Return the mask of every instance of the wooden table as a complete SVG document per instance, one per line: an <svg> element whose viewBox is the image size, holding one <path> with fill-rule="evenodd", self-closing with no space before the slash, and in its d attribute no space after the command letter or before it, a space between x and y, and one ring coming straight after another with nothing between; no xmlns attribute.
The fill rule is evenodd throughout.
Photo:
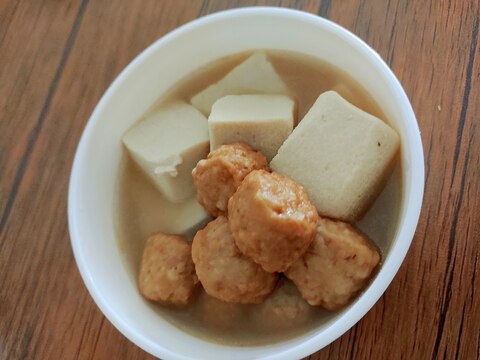
<svg viewBox="0 0 480 360"><path fill-rule="evenodd" d="M372 310L351 330L331 345L310 357L316 359L480 359L480 58L479 35L480 5L478 0L455 0L395 1L391 0L253 1L64 0L1 0L0 8L0 359L142 359L151 357L126 339L104 318L87 293L75 264L70 246L66 214L67 186L73 157L80 135L96 103L117 74L144 48L162 35L195 18L224 9L255 4L294 7L329 18L357 34L381 54L401 81L415 109L422 133L426 165L426 190L423 208L417 232L407 257L393 283Z"/></svg>

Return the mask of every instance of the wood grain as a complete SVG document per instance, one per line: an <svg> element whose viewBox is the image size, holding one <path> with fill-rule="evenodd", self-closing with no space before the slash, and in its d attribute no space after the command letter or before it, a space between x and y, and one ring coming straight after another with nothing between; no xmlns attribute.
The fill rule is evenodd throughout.
<svg viewBox="0 0 480 360"><path fill-rule="evenodd" d="M378 303L356 326L328 347L309 357L313 359L480 359L480 136L480 58L479 35L480 5L478 0L462 1L325 0L321 1L127 1L25 1L5 0L0 2L0 352L0 359L147 359L151 357L124 338L102 315L89 296L78 274L70 248L66 217L66 198L68 178L75 149L85 123L105 89L128 62L154 40L182 24L205 14L237 6L270 5L297 8L329 18L356 33L380 53L400 79L412 102L421 129L426 161L426 191L420 222L409 254L392 284Z"/></svg>
<svg viewBox="0 0 480 360"><path fill-rule="evenodd" d="M0 9L0 106L1 111L0 136L0 169L2 169L2 178L0 182L0 202L1 206L0 229L4 227L7 220L34 143L47 113L52 95L64 65L64 61L70 49L74 21L79 17L79 1L73 0L56 5L43 1L34 2L28 1L2 1Z"/></svg>

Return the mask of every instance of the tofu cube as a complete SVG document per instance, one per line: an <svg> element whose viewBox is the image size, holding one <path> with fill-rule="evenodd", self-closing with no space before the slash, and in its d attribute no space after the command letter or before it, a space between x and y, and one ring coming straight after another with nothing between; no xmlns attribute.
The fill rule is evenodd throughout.
<svg viewBox="0 0 480 360"><path fill-rule="evenodd" d="M197 165L198 161L206 157L209 151L208 121L196 108L183 102L174 102L156 111L130 128L123 137L123 142L133 159L169 202L179 203L185 201L195 193L191 171Z"/></svg>
<svg viewBox="0 0 480 360"><path fill-rule="evenodd" d="M281 94L288 95L289 91L286 85L268 60L265 53L255 53L228 73L228 74L216 83L209 86L194 96L191 100L191 104L201 111L206 116L208 116L215 101L227 95L252 94Z"/></svg>
<svg viewBox="0 0 480 360"><path fill-rule="evenodd" d="M210 139L210 151L216 150L220 145L242 142L256 150L262 152L270 162L280 147L293 130L295 105L292 99L284 95L228 95L215 102L208 120Z"/></svg>
<svg viewBox="0 0 480 360"><path fill-rule="evenodd" d="M389 172L395 155L400 147L399 137L395 131L381 120L363 111L349 103L335 92L329 91L320 95L312 107L282 146L270 164L272 169L293 179L305 187L311 200L321 215L349 221L357 220L368 208L380 191Z"/></svg>
<svg viewBox="0 0 480 360"><path fill-rule="evenodd" d="M356 294L366 286L380 261L380 255L377 249L365 236L352 226L344 222L321 218L317 224L317 234L312 244L302 258L292 265L285 274L293 281L304 298L311 305L315 306L319 305L331 311L336 310L348 304Z"/></svg>

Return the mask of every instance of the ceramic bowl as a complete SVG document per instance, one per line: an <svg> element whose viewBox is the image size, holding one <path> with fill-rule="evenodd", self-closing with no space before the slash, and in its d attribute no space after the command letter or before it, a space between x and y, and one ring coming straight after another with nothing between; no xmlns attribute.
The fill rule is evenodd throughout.
<svg viewBox="0 0 480 360"><path fill-rule="evenodd" d="M399 81L378 54L359 38L333 22L307 13L286 9L257 7L220 12L188 23L158 40L136 57L122 72L104 94L90 118L78 146L70 179L68 212L71 241L77 263L86 286L97 305L110 322L129 339L147 352L164 359L276 359L301 358L317 351L339 337L360 320L382 295L398 270L411 243L419 217L424 187L424 172L423 153L419 129L410 103ZM402 153L403 201L397 230L391 246L384 256L384 263L375 278L358 299L327 324L294 339L264 346L246 347L224 346L199 339L177 328L164 319L140 296L135 279L129 272L117 243L114 225L114 208L115 188L121 156L121 138L123 133L164 93L185 76L213 60L250 49L277 49L294 51L310 55L331 63L343 70L364 87L377 102L402 139Z"/></svg>

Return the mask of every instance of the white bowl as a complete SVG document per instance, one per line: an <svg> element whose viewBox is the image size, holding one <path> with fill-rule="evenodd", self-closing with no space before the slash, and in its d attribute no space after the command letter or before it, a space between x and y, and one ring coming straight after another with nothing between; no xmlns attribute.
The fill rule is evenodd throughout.
<svg viewBox="0 0 480 360"><path fill-rule="evenodd" d="M155 42L128 65L107 90L90 118L77 149L70 181L68 210L71 241L78 267L89 292L101 310L119 331L147 352L165 359L205 358L212 359L283 359L304 357L331 343L355 324L375 303L389 285L404 259L414 234L420 212L424 186L423 152L419 130L410 102L396 77L376 52L354 35L336 24L316 16L293 10L257 7L220 12L186 24ZM347 72L373 96L402 138L403 203L397 232L389 251L384 256L384 263L373 282L356 301L325 326L296 338L267 346L245 347L223 346L198 339L180 330L162 318L140 296L135 282L124 263L116 241L113 221L115 186L121 154L121 137L125 130L145 112L153 102L180 79L208 62L230 54L258 48L291 50L311 55L331 63Z"/></svg>

